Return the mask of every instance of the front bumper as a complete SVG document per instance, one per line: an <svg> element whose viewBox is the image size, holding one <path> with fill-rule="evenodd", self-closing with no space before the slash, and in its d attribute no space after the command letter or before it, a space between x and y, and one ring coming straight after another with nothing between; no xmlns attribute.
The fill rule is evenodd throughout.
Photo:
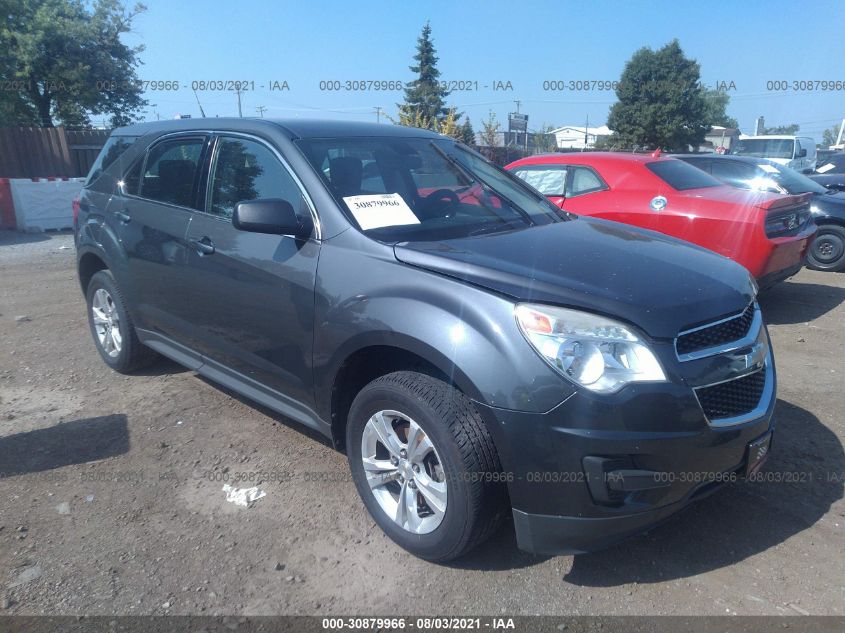
<svg viewBox="0 0 845 633"><path fill-rule="evenodd" d="M747 445L773 429L772 416L776 399L776 374L770 351L765 359L772 383L754 414L726 426L708 421L693 389L708 382L714 373L733 372L740 355L731 354L675 364L671 382L655 384L632 384L614 395L601 397L581 390L544 415L478 406L493 433L506 472L519 548L542 554L578 553L600 549L650 527L728 482L736 480L745 469ZM761 328L758 340L769 344L765 328ZM628 481L623 484L613 478L623 472Z"/></svg>

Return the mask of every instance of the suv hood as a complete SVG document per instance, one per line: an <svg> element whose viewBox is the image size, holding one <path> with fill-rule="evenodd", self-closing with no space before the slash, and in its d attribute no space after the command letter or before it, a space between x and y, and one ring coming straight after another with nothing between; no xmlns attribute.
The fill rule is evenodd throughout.
<svg viewBox="0 0 845 633"><path fill-rule="evenodd" d="M404 263L453 277L506 295L518 301L543 303L584 309L633 323L654 338L674 338L678 332L690 326L708 322L743 310L755 296L749 272L736 263L706 250L658 233L603 220L578 218L573 220L516 231L437 242L406 242L394 246L395 257Z"/></svg>

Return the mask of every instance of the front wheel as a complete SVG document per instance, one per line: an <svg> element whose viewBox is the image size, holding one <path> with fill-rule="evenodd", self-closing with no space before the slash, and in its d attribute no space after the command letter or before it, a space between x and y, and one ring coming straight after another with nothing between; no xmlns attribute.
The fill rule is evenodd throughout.
<svg viewBox="0 0 845 633"><path fill-rule="evenodd" d="M845 228L835 225L820 225L817 233L808 250L807 261L808 267L816 270L836 272L845 270Z"/></svg>
<svg viewBox="0 0 845 633"><path fill-rule="evenodd" d="M370 514L386 534L403 548L424 559L440 562L459 557L479 544L495 531L506 512L506 491L498 455L483 421L471 401L453 387L430 376L408 371L392 373L374 380L359 393L351 407L347 429L347 454L356 487Z"/></svg>

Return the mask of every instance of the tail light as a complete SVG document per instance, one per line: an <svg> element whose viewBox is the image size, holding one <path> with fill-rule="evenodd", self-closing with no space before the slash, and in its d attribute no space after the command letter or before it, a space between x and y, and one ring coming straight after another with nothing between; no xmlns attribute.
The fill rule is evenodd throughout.
<svg viewBox="0 0 845 633"><path fill-rule="evenodd" d="M77 196L72 202L72 210L73 224L75 230L78 224L78 217L80 209L80 200Z"/></svg>
<svg viewBox="0 0 845 633"><path fill-rule="evenodd" d="M766 206L765 227L766 236L770 238L784 237L798 234L806 227L811 218L809 194L804 194L800 196L778 196L776 201Z"/></svg>

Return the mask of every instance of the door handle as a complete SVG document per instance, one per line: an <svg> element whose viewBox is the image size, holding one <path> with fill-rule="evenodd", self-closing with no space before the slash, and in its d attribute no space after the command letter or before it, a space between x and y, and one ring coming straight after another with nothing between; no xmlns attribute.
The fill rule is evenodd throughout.
<svg viewBox="0 0 845 633"><path fill-rule="evenodd" d="M131 220L131 216L123 211L114 211L114 216L123 224L128 224Z"/></svg>
<svg viewBox="0 0 845 633"><path fill-rule="evenodd" d="M197 251L201 255L212 255L215 251L215 247L213 243L209 237L205 236L200 239L190 239L189 241L192 245Z"/></svg>

